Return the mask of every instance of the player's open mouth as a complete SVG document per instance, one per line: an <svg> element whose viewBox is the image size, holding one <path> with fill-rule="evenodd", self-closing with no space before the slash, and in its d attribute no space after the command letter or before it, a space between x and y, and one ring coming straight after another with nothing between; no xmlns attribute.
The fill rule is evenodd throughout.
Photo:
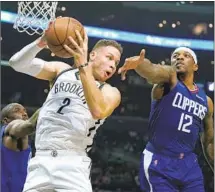
<svg viewBox="0 0 215 192"><path fill-rule="evenodd" d="M106 70L105 74L108 78L109 77L111 73L107 71Z"/></svg>

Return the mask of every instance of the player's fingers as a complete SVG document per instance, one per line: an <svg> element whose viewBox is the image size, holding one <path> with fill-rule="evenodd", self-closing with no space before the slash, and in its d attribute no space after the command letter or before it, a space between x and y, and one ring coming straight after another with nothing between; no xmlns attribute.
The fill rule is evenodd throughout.
<svg viewBox="0 0 215 192"><path fill-rule="evenodd" d="M82 52L81 49L75 40L70 36L69 35L68 39L76 49L80 54Z"/></svg>
<svg viewBox="0 0 215 192"><path fill-rule="evenodd" d="M50 30L51 26L53 23L53 21L50 21L47 28L46 29L44 34L48 32Z"/></svg>
<svg viewBox="0 0 215 192"><path fill-rule="evenodd" d="M84 28L84 42L88 42L88 36L86 30Z"/></svg>
<svg viewBox="0 0 215 192"><path fill-rule="evenodd" d="M125 70L124 66L120 67L118 70L118 74L120 74Z"/></svg>
<svg viewBox="0 0 215 192"><path fill-rule="evenodd" d="M126 58L124 65L123 66L119 68L118 73L119 74L130 69L129 65L130 67L129 62L131 60L127 59Z"/></svg>
<svg viewBox="0 0 215 192"><path fill-rule="evenodd" d="M52 24L53 26L54 21L50 21L48 27L49 30Z"/></svg>
<svg viewBox="0 0 215 192"><path fill-rule="evenodd" d="M136 56L134 57L132 57L125 59L124 65L123 66L127 69L129 69L131 64L134 60Z"/></svg>
<svg viewBox="0 0 215 192"><path fill-rule="evenodd" d="M142 49L140 53L140 58L141 60L145 58L145 49Z"/></svg>
<svg viewBox="0 0 215 192"><path fill-rule="evenodd" d="M77 53L68 46L64 44L63 46L66 51L73 56L77 56Z"/></svg>
<svg viewBox="0 0 215 192"><path fill-rule="evenodd" d="M54 21L50 21L49 24L49 28L54 22Z"/></svg>
<svg viewBox="0 0 215 192"><path fill-rule="evenodd" d="M123 71L121 75L121 80L125 80L126 79L126 75L127 71Z"/></svg>
<svg viewBox="0 0 215 192"><path fill-rule="evenodd" d="M76 35L79 42L80 47L83 47L83 39L79 31L77 30L75 30Z"/></svg>
<svg viewBox="0 0 215 192"><path fill-rule="evenodd" d="M118 70L118 74L120 74L122 70L120 67Z"/></svg>

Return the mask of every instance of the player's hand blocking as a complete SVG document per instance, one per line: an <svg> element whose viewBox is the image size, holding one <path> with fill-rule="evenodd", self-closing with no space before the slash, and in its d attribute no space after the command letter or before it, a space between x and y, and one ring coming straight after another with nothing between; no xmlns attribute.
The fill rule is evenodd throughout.
<svg viewBox="0 0 215 192"><path fill-rule="evenodd" d="M77 43L70 35L68 38L68 39L70 42L75 48L76 49L71 49L69 46L65 45L64 46L64 47L67 51L69 53L73 56L74 56L75 62L75 64L77 68L81 65L87 63L88 49L88 37L86 32L84 29L84 40L81 36L80 32L77 30L75 31L79 42L79 46Z"/></svg>
<svg viewBox="0 0 215 192"><path fill-rule="evenodd" d="M142 49L140 55L141 56L134 56L126 59L124 64L123 66L119 68L118 73L119 74L121 74L121 79L124 80L126 79L126 74L128 70L130 70L134 69L144 60L145 56L145 51L146 50Z"/></svg>

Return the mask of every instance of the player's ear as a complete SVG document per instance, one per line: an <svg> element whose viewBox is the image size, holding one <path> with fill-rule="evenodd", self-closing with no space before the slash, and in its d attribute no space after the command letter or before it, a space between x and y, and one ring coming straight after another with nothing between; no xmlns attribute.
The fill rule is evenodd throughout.
<svg viewBox="0 0 215 192"><path fill-rule="evenodd" d="M97 53L95 51L91 51L89 57L90 60L93 61L95 60L96 56Z"/></svg>
<svg viewBox="0 0 215 192"><path fill-rule="evenodd" d="M198 69L198 64L194 64L194 71L197 71Z"/></svg>
<svg viewBox="0 0 215 192"><path fill-rule="evenodd" d="M6 117L5 116L2 120L2 124L8 124L9 123L9 119Z"/></svg>

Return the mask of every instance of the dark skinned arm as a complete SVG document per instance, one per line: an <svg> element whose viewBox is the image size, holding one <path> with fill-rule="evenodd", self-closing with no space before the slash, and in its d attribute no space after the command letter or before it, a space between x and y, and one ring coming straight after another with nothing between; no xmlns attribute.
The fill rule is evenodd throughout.
<svg viewBox="0 0 215 192"><path fill-rule="evenodd" d="M207 161L212 169L213 171L214 169L214 130L213 125L214 127L213 116L213 104L212 100L208 97L207 96L208 104L208 112L204 119L204 131L201 135L200 139L201 139L202 146L204 155Z"/></svg>
<svg viewBox="0 0 215 192"><path fill-rule="evenodd" d="M21 138L33 133L35 130L36 125L40 109L38 109L31 117L31 118L25 121L20 119L15 120L9 123L6 129L6 132L10 133L8 134L17 138Z"/></svg>

